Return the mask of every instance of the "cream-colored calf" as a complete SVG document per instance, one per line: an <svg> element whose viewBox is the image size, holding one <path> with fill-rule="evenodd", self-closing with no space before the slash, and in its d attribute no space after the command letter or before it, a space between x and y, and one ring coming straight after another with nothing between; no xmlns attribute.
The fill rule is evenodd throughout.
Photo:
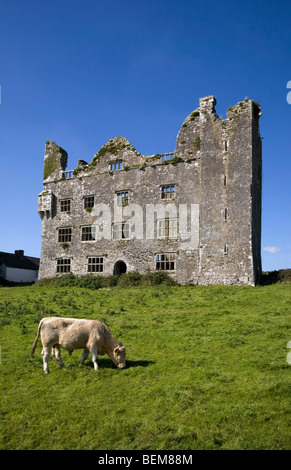
<svg viewBox="0 0 291 470"><path fill-rule="evenodd" d="M94 365L94 369L98 371L98 355L102 355L107 354L113 362L119 368L126 368L126 354L125 347L115 339L109 328L104 324L96 320L77 319L56 317L48 317L42 319L39 325L37 335L31 349L31 356L32 358L40 335L43 347L42 354L44 367L44 371L47 375L49 372L48 362L51 350L56 360L60 367L64 367L60 352L60 348L67 350L70 354L76 349L83 349L81 363L82 365L90 353Z"/></svg>

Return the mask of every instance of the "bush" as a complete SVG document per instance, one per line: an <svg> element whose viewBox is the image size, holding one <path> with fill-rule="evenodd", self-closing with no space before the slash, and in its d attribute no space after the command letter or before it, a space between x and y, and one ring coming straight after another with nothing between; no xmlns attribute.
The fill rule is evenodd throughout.
<svg viewBox="0 0 291 470"><path fill-rule="evenodd" d="M58 276L50 278L44 278L36 282L35 286L61 286L59 287L68 286L74 286L75 284L75 276L71 274L66 274L60 277Z"/></svg>
<svg viewBox="0 0 291 470"><path fill-rule="evenodd" d="M119 277L117 286L118 285L120 287L127 287L140 286L142 283L142 276L140 273L136 272L128 272L130 273L123 274Z"/></svg>
<svg viewBox="0 0 291 470"><path fill-rule="evenodd" d="M143 286L167 285L175 285L176 283L168 274L162 271L155 271L157 272L152 272L144 274L141 274L137 272L133 272L122 274L119 278L117 286L124 288L129 287L140 286L145 285Z"/></svg>
<svg viewBox="0 0 291 470"><path fill-rule="evenodd" d="M166 273L162 271L158 271L154 272L146 273L143 277L143 285L147 285L149 286L165 284L166 285L175 285L176 283L177 282Z"/></svg>
<svg viewBox="0 0 291 470"><path fill-rule="evenodd" d="M260 277L259 284L262 285L268 285L278 283L284 283L291 282L291 269L280 269L282 270L267 272L263 272L262 276Z"/></svg>
<svg viewBox="0 0 291 470"><path fill-rule="evenodd" d="M45 278L38 281L34 286L41 286L78 287L93 289L108 288L117 286L123 288L145 285L148 286L165 284L166 285L174 285L177 283L163 271L159 271L155 272L149 273L143 275L137 272L131 272L118 276L114 275L108 276L90 274L82 276L76 276L72 274L67 274L51 278Z"/></svg>

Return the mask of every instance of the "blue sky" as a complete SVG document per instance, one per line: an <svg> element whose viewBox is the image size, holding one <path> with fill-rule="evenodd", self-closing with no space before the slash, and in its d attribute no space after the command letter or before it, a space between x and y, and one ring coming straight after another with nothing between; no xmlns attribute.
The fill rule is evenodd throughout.
<svg viewBox="0 0 291 470"><path fill-rule="evenodd" d="M78 158L90 161L102 145L115 136L124 136L145 156L174 150L177 134L185 117L199 106L199 98L212 94L217 98L217 115L226 117L226 109L247 97L261 103L263 114L259 123L263 139L263 182L262 257L264 270L291 268L290 205L291 104L287 103L287 84L291 79L291 7L287 1L219 1L157 0L153 1L45 0L40 1L0 0L0 77L1 93L0 116L0 144L1 172L0 197L1 218L0 251L12 252L16 249L24 249L30 256L40 256L41 240L41 221L37 213L37 196L42 190L44 147L46 140L53 140L69 153L68 169L76 168Z"/></svg>

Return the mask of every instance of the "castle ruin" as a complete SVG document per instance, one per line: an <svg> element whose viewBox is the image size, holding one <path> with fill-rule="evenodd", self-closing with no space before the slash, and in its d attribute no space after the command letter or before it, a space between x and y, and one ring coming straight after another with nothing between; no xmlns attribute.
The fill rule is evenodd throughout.
<svg viewBox="0 0 291 470"><path fill-rule="evenodd" d="M42 244L39 279L69 273L80 275L109 275L137 271L141 273L159 270L165 271L180 283L255 285L261 273L261 194L262 166L261 143L259 129L260 105L247 98L228 110L226 119L219 118L215 112L215 96L208 96L200 99L200 106L185 119L178 134L174 152L143 157L124 137L113 138L99 150L90 163L80 160L75 170L67 171L67 152L49 140L45 147L43 190L38 197L38 212L42 220Z"/></svg>

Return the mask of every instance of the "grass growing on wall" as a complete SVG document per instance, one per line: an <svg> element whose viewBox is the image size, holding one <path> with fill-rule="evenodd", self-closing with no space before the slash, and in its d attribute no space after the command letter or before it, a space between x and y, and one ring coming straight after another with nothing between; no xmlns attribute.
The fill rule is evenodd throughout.
<svg viewBox="0 0 291 470"><path fill-rule="evenodd" d="M202 287L166 285L133 287L129 288L113 287L108 290L97 290L73 286L0 287L0 337L1 353L0 376L0 449L227 449L291 449L290 412L291 366L287 362L287 343L291 340L290 319L290 284L280 284L271 286L248 287L216 286ZM121 370L115 369L107 355L99 358L99 372L94 371L90 356L83 367L78 366L82 351L75 351L70 357L65 350L61 354L66 367L62 370L52 358L49 376L43 374L40 339L33 360L29 358L30 347L36 335L38 324L42 317L52 315L98 319L108 324L116 338L127 347L128 368Z"/></svg>
<svg viewBox="0 0 291 470"><path fill-rule="evenodd" d="M52 154L47 156L44 162L44 168L43 179L45 180L57 169L58 165L58 156L54 154Z"/></svg>

